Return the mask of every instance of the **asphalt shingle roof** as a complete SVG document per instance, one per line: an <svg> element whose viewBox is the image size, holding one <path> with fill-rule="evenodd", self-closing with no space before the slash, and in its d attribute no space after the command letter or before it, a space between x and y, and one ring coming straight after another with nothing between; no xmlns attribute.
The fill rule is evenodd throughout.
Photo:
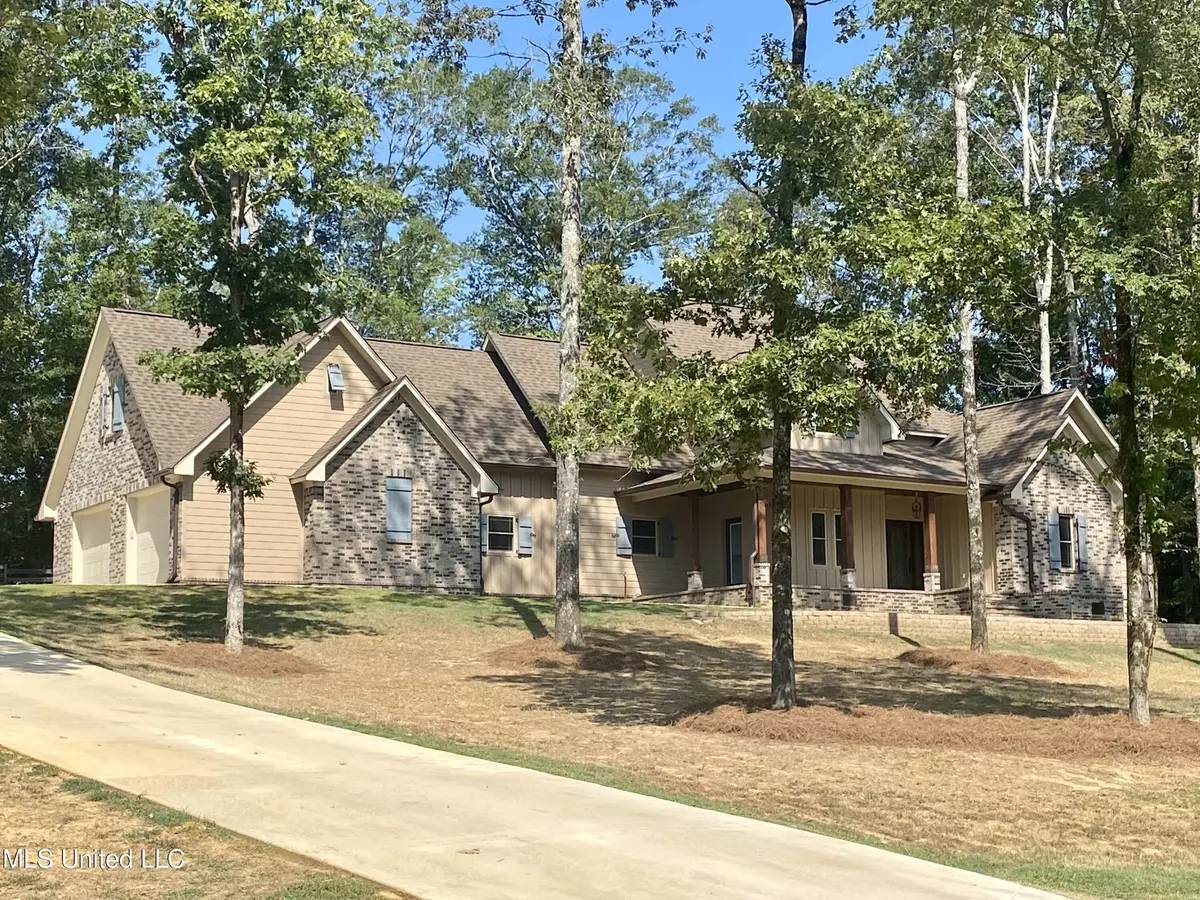
<svg viewBox="0 0 1200 900"><path fill-rule="evenodd" d="M154 382L149 369L137 362L143 353L150 350L193 350L205 338L184 321L160 314L105 308L101 312L123 366L127 388L140 411L161 470L170 468L228 416L228 408L221 400L184 393L176 383L169 381Z"/></svg>

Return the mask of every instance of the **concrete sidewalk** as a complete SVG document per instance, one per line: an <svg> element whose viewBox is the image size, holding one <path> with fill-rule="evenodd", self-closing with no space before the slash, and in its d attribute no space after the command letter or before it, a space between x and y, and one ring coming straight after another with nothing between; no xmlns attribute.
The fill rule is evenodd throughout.
<svg viewBox="0 0 1200 900"><path fill-rule="evenodd" d="M0 746L188 812L231 829L431 900L657 898L804 898L808 900L1031 900L1055 895L840 840L540 773L273 715L152 685L0 635Z"/></svg>

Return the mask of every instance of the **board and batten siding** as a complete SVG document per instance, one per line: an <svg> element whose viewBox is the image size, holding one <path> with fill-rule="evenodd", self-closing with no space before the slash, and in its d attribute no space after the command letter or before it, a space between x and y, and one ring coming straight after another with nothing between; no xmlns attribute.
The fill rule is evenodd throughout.
<svg viewBox="0 0 1200 900"><path fill-rule="evenodd" d="M881 455L886 431L886 424L881 414L868 410L860 414L859 425L854 437L847 439L844 435L825 432L810 434L797 429L793 430L791 445L793 449L822 452Z"/></svg>
<svg viewBox="0 0 1200 900"><path fill-rule="evenodd" d="M702 494L699 503L701 525L700 532L700 541L703 582L706 587L721 587L729 584L726 574L726 541L725 524L729 519L740 518L742 525L742 553L743 569L740 583L749 583L751 560L755 547L754 510L755 494L745 489Z"/></svg>
<svg viewBox="0 0 1200 900"><path fill-rule="evenodd" d="M833 515L841 512L839 486L795 483L793 487L793 581L797 587L821 587L833 589L840 587L840 568L836 565ZM885 492L877 489L853 488L856 580L858 586L864 588L886 587L886 549L884 523ZM812 556L812 515L815 510L827 513L826 531L828 543L826 566L814 566Z"/></svg>
<svg viewBox="0 0 1200 900"><path fill-rule="evenodd" d="M496 469L488 471L502 491L489 502L480 506L481 515L510 516L517 520L522 516L530 516L533 526L533 552L530 557L517 554L515 526L514 531L514 550L510 552L489 551L482 559L483 584L485 593L515 596L553 596L555 587L556 518L555 477L553 470L537 469Z"/></svg>
<svg viewBox="0 0 1200 900"><path fill-rule="evenodd" d="M967 512L965 496L957 495L937 495L934 499L934 510L937 518L938 538L938 564L942 589L968 587L969 577ZM995 561L996 557L995 518L997 511L996 504L992 501L983 503L984 541L984 567L985 589L990 592L995 591Z"/></svg>
<svg viewBox="0 0 1200 900"><path fill-rule="evenodd" d="M245 580L256 582L298 583L302 580L303 531L298 493L289 480L292 474L384 385L358 352L333 333L320 340L302 359L303 379L292 387L273 386L245 413L245 454L270 481L260 499L246 501ZM229 547L229 499L205 473L185 483L180 511L180 575L183 580L218 581L226 579ZM339 364L346 384L339 409L334 408L327 382L326 365ZM227 447L227 437L214 444L211 452Z"/></svg>

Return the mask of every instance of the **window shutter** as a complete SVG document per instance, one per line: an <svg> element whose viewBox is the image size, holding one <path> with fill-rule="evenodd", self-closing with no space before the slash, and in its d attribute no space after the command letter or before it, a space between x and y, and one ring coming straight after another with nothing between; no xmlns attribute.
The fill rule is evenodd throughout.
<svg viewBox="0 0 1200 900"><path fill-rule="evenodd" d="M118 376L115 380L112 389L112 426L113 430L122 430L124 425L125 385L125 381L124 376Z"/></svg>
<svg viewBox="0 0 1200 900"><path fill-rule="evenodd" d="M670 558L674 556L674 538L673 521L670 519L664 518L659 520L659 556L666 558Z"/></svg>
<svg viewBox="0 0 1200 900"><path fill-rule="evenodd" d="M621 516L617 516L615 525L616 543L616 555L623 557L632 557L632 544L629 535L626 521Z"/></svg>
<svg viewBox="0 0 1200 900"><path fill-rule="evenodd" d="M489 518L487 514L482 514L480 518L480 550L482 555L488 554L488 537L489 525L488 527Z"/></svg>
<svg viewBox="0 0 1200 900"><path fill-rule="evenodd" d="M1061 571L1061 565L1060 528L1059 517L1056 511L1050 511L1048 518L1049 563L1051 571Z"/></svg>
<svg viewBox="0 0 1200 900"><path fill-rule="evenodd" d="M1076 518L1078 547L1077 552L1077 567L1079 572L1084 573L1088 571L1087 537L1086 516L1082 514L1078 514Z"/></svg>
<svg viewBox="0 0 1200 900"><path fill-rule="evenodd" d="M533 556L533 524L531 516L520 516L518 519L518 554L521 556Z"/></svg>
<svg viewBox="0 0 1200 900"><path fill-rule="evenodd" d="M390 477L386 479L387 495L387 511L386 524L387 536L389 540L408 542L412 540L412 482L410 478Z"/></svg>
<svg viewBox="0 0 1200 900"><path fill-rule="evenodd" d="M105 432L105 412L108 393L108 387L102 384L99 397L98 416L98 435L100 440L103 440Z"/></svg>

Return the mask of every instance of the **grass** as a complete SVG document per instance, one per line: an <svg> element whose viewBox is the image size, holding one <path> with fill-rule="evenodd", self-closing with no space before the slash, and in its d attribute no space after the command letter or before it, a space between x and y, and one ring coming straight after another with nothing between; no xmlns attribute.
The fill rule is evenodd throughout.
<svg viewBox="0 0 1200 900"><path fill-rule="evenodd" d="M172 809L0 749L0 809L4 809L4 847L50 848L54 867L5 872L0 879L0 899L69 897L80 900L135 897L155 900L382 900L402 895L231 832ZM134 869L66 869L61 866L60 848L120 852L133 848ZM183 868L141 870L138 864L143 848L150 857L156 849L164 856L173 847L183 851Z"/></svg>
<svg viewBox="0 0 1200 900"><path fill-rule="evenodd" d="M550 601L411 595L368 589L253 588L247 599L247 629L275 673L226 671L205 659L220 634L224 600L219 589L180 586L167 589L26 588L0 591L0 628L169 686L394 739L832 834L1082 897L1200 897L1200 846L1194 831L1200 816L1200 762L1194 758L1142 758L1117 752L1098 757L1060 752L1043 740L1036 750L1003 737L964 750L932 745L923 736L922 715L1004 717L1054 735L1059 719L1119 711L1124 706L1124 648L1104 645L997 646L1057 663L1067 674L1030 678L920 668L895 660L910 645L894 637L802 628L796 635L800 695L833 715L853 716L862 705L914 718L900 745L834 742L815 735L794 744L734 734L697 733L673 726L688 713L766 692L769 626L742 620L689 621L672 608L587 604L584 620L593 636L646 662L635 671L537 665L527 646L553 619ZM1200 719L1200 655L1175 651L1158 654L1152 671L1156 712Z"/></svg>

